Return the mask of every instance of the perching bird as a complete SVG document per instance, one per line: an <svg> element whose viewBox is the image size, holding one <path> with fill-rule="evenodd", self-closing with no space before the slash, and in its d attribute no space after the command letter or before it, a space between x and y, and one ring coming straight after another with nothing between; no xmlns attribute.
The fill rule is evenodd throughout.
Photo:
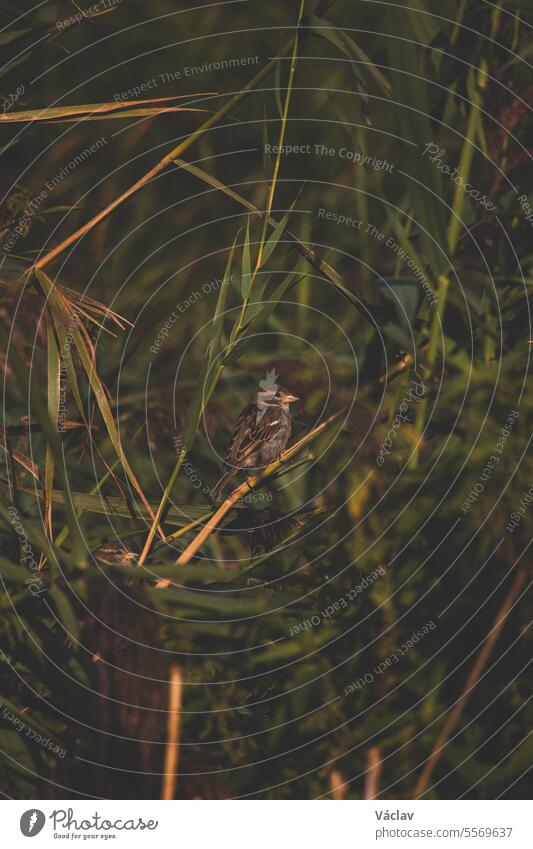
<svg viewBox="0 0 533 849"><path fill-rule="evenodd" d="M283 388L274 383L265 386L266 381L261 383L263 387L246 407L241 412L226 454L225 465L229 468L213 489L212 497L215 501L223 488L236 473L242 470L260 471L279 458L287 443L291 430L291 421L289 405L299 399Z"/></svg>

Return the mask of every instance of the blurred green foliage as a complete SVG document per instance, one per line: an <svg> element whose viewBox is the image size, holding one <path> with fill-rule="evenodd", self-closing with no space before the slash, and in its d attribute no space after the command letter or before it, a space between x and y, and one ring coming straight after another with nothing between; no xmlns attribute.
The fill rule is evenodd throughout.
<svg viewBox="0 0 533 849"><path fill-rule="evenodd" d="M3 214L0 317L5 368L0 520L1 620L0 788L7 797L159 797L165 745L170 665L177 663L185 680L177 797L313 798L329 794L340 779L347 798L363 798L368 791L368 751L379 747L381 798L409 798L518 573L526 572L501 633L433 771L425 798L520 798L531 792L529 726L527 567L532 509L524 499L532 483L529 374L532 275L531 196L531 21L527 3L372 3L349 0L305 5L272 214L282 227L269 227L261 268L254 270L264 228L253 208L264 211L278 145L289 76L290 49L258 84L181 154L202 173L171 164L48 265L45 277L31 274L31 264L115 200L243 88L295 36L296 3L206 5L190 11L170 2L125 2L66 27L77 6L50 1L33 12L3 1L2 97L25 90L4 112L188 95L167 105L191 105L207 110L89 121L12 123L2 129ZM268 485L264 501L230 513L222 532L211 535L191 565L174 564L197 526L161 546L157 531L145 566L101 565L93 553L118 538L140 552L169 481L161 522L167 535L210 513L209 497L237 414L271 368L302 401L293 427L296 439L337 409L346 415ZM17 729L12 715L67 751L62 758ZM71 428L57 434L57 407L62 396ZM98 304L127 319L119 327ZM153 585L158 577L176 582L164 591ZM21 230L11 250L5 248L18 223ZM26 544L40 569L28 568ZM511 513L522 517L509 531Z"/></svg>

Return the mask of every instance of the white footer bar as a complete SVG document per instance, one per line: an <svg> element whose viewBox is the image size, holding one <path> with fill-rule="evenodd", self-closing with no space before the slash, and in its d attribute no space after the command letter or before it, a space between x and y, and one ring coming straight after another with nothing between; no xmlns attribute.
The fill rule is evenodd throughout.
<svg viewBox="0 0 533 849"><path fill-rule="evenodd" d="M365 849L372 845L379 847L467 847L492 847L525 849L533 844L528 801L344 801L336 804L326 801L161 801L157 800L113 801L9 801L2 802L2 842L5 847L31 846L37 848L67 844L132 847L157 846L215 847L219 849L286 849L324 849L335 845L346 849Z"/></svg>

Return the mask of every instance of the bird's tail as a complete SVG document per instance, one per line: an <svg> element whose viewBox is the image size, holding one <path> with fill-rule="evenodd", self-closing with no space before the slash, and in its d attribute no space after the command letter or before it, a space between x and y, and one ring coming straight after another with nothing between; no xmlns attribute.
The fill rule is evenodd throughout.
<svg viewBox="0 0 533 849"><path fill-rule="evenodd" d="M211 497L213 501L217 501L220 494L224 488L231 478L235 475L238 470L237 468L230 468L220 479L213 489L211 493Z"/></svg>

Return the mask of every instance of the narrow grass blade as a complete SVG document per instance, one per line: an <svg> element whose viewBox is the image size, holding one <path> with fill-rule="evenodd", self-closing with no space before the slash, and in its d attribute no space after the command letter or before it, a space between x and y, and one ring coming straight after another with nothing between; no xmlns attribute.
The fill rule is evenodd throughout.
<svg viewBox="0 0 533 849"><path fill-rule="evenodd" d="M132 101L112 102L49 108L44 108L16 111L0 114L0 123L36 122L41 121L49 122L59 119L72 121L97 120L107 117L115 119L132 117L138 115L156 115L162 112L174 111L205 111L191 107L156 107L140 109L141 104L154 103L185 98L193 95L181 95L169 97ZM214 92L194 96L205 96Z"/></svg>
<svg viewBox="0 0 533 849"><path fill-rule="evenodd" d="M242 297L245 302L248 298L252 282L251 273L250 237L250 217L248 215L245 238L243 249L242 266L241 285Z"/></svg>
<svg viewBox="0 0 533 849"><path fill-rule="evenodd" d="M315 251L300 241L290 230L286 229L284 235L296 251L308 261L310 265L318 271L335 290L353 306L374 326L376 318L380 313L379 307L368 305L362 299L357 297L346 287L342 278L335 269L317 255ZM251 202L220 181L197 166L180 159L176 159L174 164L196 176L204 182L221 191L241 205L263 218L264 213ZM273 229L280 223L271 216L268 223Z"/></svg>
<svg viewBox="0 0 533 849"><path fill-rule="evenodd" d="M363 62L366 68L380 89L387 97L391 97L392 91L390 84L361 47L349 36L342 30L331 22L316 15L310 15L305 17L305 24L312 28L313 33L328 41L349 58ZM359 82L365 85L364 79L356 71L357 66L353 65L354 71Z"/></svg>
<svg viewBox="0 0 533 849"><path fill-rule="evenodd" d="M61 490L52 490L50 497L53 502L60 505L66 505L70 500L76 510L101 515L107 515L119 518L130 519L130 513L121 497L81 492L70 490L69 499L65 499L65 493ZM182 527L193 521L199 519L210 510L210 505L202 504L192 504L184 503L171 508L168 512L167 521L177 527ZM134 501L135 516L146 521L157 509L157 504L150 503L151 514L141 502ZM20 485L20 492L35 495L42 499L44 493Z"/></svg>
<svg viewBox="0 0 533 849"><path fill-rule="evenodd" d="M27 386L27 370L20 360L15 350L11 348L9 361L18 384L23 392L30 391L33 407L42 429L45 438L53 453L56 472L63 491L66 516L71 532L74 544L73 558L82 561L85 548L76 520L72 500L63 462L61 447L56 428L49 417L47 405L41 397L42 387L42 377L39 385L39 379L36 375L36 369L32 370L30 387ZM8 339L6 331L0 322L0 337L4 345L8 348ZM40 547L48 552L53 552L48 545ZM32 489L31 494L35 494Z"/></svg>
<svg viewBox="0 0 533 849"><path fill-rule="evenodd" d="M51 422L56 428L58 424L60 397L60 359L55 335L51 322L48 322L47 331L47 380L48 414ZM50 496L54 481L54 456L50 444L47 442L45 457L44 491L45 495L45 527L52 541L52 506Z"/></svg>
<svg viewBox="0 0 533 849"><path fill-rule="evenodd" d="M301 0L298 15L290 68L280 129L278 145L278 151L276 156L272 178L269 188L265 213L263 217L263 224L261 236L252 282L263 263L263 250L277 184L286 129L288 119L289 109L297 62L299 46L299 30L305 6L305 0Z"/></svg>
<svg viewBox="0 0 533 849"><path fill-rule="evenodd" d="M82 324L78 322L77 326L70 324L70 333L93 392L98 407L106 426L109 437L127 475L153 520L155 517L140 485L126 457L108 400L104 386L96 370L95 353L90 337ZM56 309L65 323L72 322L73 317L63 296L55 291L55 286L46 274L36 269L37 279L46 297L50 300L51 308ZM159 528L160 535L164 538L163 531Z"/></svg>

